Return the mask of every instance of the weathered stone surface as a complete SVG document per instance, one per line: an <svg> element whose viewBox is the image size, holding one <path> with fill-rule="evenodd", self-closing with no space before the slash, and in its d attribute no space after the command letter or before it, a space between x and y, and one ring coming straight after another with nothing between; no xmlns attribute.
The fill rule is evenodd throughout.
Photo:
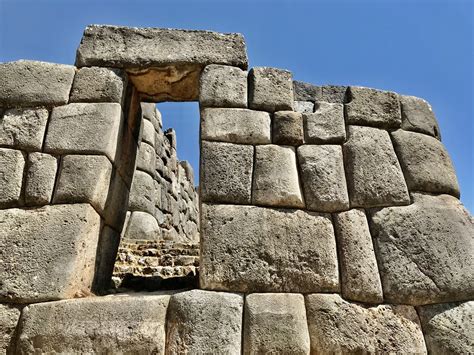
<svg viewBox="0 0 474 355"><path fill-rule="evenodd" d="M246 296L243 344L243 354L309 354L310 350L310 342L306 317L306 312L303 295L286 293L280 294L264 293L266 294L251 294Z"/></svg>
<svg viewBox="0 0 474 355"><path fill-rule="evenodd" d="M368 222L365 214L362 209L353 209L349 211L334 214L334 226L337 240L341 279L341 286L342 294L345 299L367 303L381 303L383 299L382 287Z"/></svg>
<svg viewBox="0 0 474 355"><path fill-rule="evenodd" d="M5 112L2 118L0 114L0 146L6 146L28 151L41 151L49 113L46 109L11 109L5 111Z"/></svg>
<svg viewBox="0 0 474 355"><path fill-rule="evenodd" d="M356 353L369 353L426 354L425 344L416 311L412 306L397 306L383 305L367 308L357 304L344 301L338 294L313 294L305 296L309 331L311 342L311 353L317 354L322 353L337 353L341 354Z"/></svg>
<svg viewBox="0 0 474 355"><path fill-rule="evenodd" d="M125 182L117 171L116 169L112 174L110 186L106 204L103 217L104 217L106 223L111 226L118 230L122 228L125 218L126 214L126 208L128 204L130 192Z"/></svg>
<svg viewBox="0 0 474 355"><path fill-rule="evenodd" d="M67 298L88 294L92 283L97 244L100 230L100 217L89 204L85 204L69 205L51 205L36 209L14 209L0 210L0 260L4 261L0 265L0 301L20 303L37 302Z"/></svg>
<svg viewBox="0 0 474 355"><path fill-rule="evenodd" d="M183 160L179 162L179 165L182 166L185 171L187 180L192 184L194 184L194 172L193 168L189 162L185 160Z"/></svg>
<svg viewBox="0 0 474 355"><path fill-rule="evenodd" d="M209 64L222 64L240 67L246 69L248 64L245 43L242 35L234 33L224 34L207 31L182 30L153 28L139 28L98 25L91 25L86 28L79 48L77 52L76 65L80 67L97 65L102 66L131 68L136 67L158 67L176 63L185 64L196 64L202 66Z"/></svg>
<svg viewBox="0 0 474 355"><path fill-rule="evenodd" d="M111 289L112 277L113 272L118 249L120 242L120 233L116 231L108 225L105 225L102 230L99 239L96 256L96 271L94 277L92 291L96 294L104 294Z"/></svg>
<svg viewBox="0 0 474 355"><path fill-rule="evenodd" d="M172 295L169 304L167 326L167 354L180 354L184 353L195 354L241 354L241 337L244 299L242 295L229 293L204 291L200 290L193 290Z"/></svg>
<svg viewBox="0 0 474 355"><path fill-rule="evenodd" d="M161 114L156 107L156 104L152 102L142 102L140 103L141 107L142 117L150 121L153 125L155 129L155 131L159 131L162 127L162 123Z"/></svg>
<svg viewBox="0 0 474 355"><path fill-rule="evenodd" d="M67 155L62 158L59 177L53 201L55 203L83 203L88 202L101 214L103 213L109 192L112 172L112 165L107 157L103 156L75 155Z"/></svg>
<svg viewBox="0 0 474 355"><path fill-rule="evenodd" d="M4 355L8 353L9 354L14 354L15 340L15 332L20 316L20 310L14 306L5 304L0 304L0 354Z"/></svg>
<svg viewBox="0 0 474 355"><path fill-rule="evenodd" d="M298 210L281 210L251 206L225 205L212 205L202 204L200 287L207 289L224 290L242 292L339 292L339 280L335 238L330 215Z"/></svg>
<svg viewBox="0 0 474 355"><path fill-rule="evenodd" d="M401 128L405 130L428 134L437 138L440 139L440 132L438 124L430 104L423 99L412 96L399 95L401 110L402 121Z"/></svg>
<svg viewBox="0 0 474 355"><path fill-rule="evenodd" d="M145 294L118 295L35 304L27 306L23 312L17 350L19 354L44 353L117 353L140 354L147 353L164 354L165 348L165 334L166 312L170 295Z"/></svg>
<svg viewBox="0 0 474 355"><path fill-rule="evenodd" d="M320 86L316 86L311 84L299 81L293 81L294 95L294 100L297 101L308 101L313 102L317 100L317 99L321 94L321 88Z"/></svg>
<svg viewBox="0 0 474 355"><path fill-rule="evenodd" d="M304 145L297 148L297 152L305 200L307 209L323 212L333 212L349 209L349 200L344 170L342 150L341 146L337 145Z"/></svg>
<svg viewBox="0 0 474 355"><path fill-rule="evenodd" d="M154 214L155 202L154 185L153 178L148 174L144 172L140 171L135 171L130 192L129 202L129 206L130 210L135 211L140 211L147 212L150 214Z"/></svg>
<svg viewBox="0 0 474 355"><path fill-rule="evenodd" d="M277 206L286 207L304 207L304 204L299 184L298 174L294 147L290 147L274 145L263 145L261 146L256 146L255 163L253 185L252 203L259 205Z"/></svg>
<svg viewBox="0 0 474 355"><path fill-rule="evenodd" d="M200 82L200 89L199 100L201 106L208 107L234 107L247 108L247 72L239 68L235 67L220 65L210 65L205 67L201 75Z"/></svg>
<svg viewBox="0 0 474 355"><path fill-rule="evenodd" d="M428 352L435 355L450 354L471 354L474 350L474 301L462 303L455 303L430 305L418 307L418 312L424 333Z"/></svg>
<svg viewBox="0 0 474 355"><path fill-rule="evenodd" d="M321 101L325 102L342 104L345 103L345 99L347 88L347 86L325 85L321 87L321 91L320 95L317 95L315 101Z"/></svg>
<svg viewBox="0 0 474 355"><path fill-rule="evenodd" d="M131 215L125 234L125 238L129 239L150 240L156 240L159 235L159 226L157 220L150 214L145 212L133 211Z"/></svg>
<svg viewBox="0 0 474 355"><path fill-rule="evenodd" d="M347 124L364 125L387 128L396 128L401 126L401 118L400 105L398 95L392 92L382 91L368 88L352 86L348 88L348 102L345 106Z"/></svg>
<svg viewBox="0 0 474 355"><path fill-rule="evenodd" d="M55 107L52 112L45 142L45 152L50 153L65 154L72 153L95 154L104 154L113 162L115 158L120 131L121 119L121 106L116 103L75 103L64 106Z"/></svg>
<svg viewBox="0 0 474 355"><path fill-rule="evenodd" d="M298 112L288 111L279 111L275 113L273 119L273 143L283 145L299 145L303 144L304 139L303 128L303 119L302 114Z"/></svg>
<svg viewBox="0 0 474 355"><path fill-rule="evenodd" d="M6 107L19 106L45 106L62 105L68 103L69 95L75 72L74 66L33 61L20 60L14 62L0 63L0 106Z"/></svg>
<svg viewBox="0 0 474 355"><path fill-rule="evenodd" d="M70 102L111 102L122 103L127 83L126 74L122 71L117 69L100 67L86 67L80 69L75 76L71 93Z"/></svg>
<svg viewBox="0 0 474 355"><path fill-rule="evenodd" d="M319 144L330 143L343 143L346 137L346 130L344 120L343 105L339 104L322 102L316 102L315 107L315 112L311 113L303 114L305 129L305 141L308 143L315 143Z"/></svg>
<svg viewBox="0 0 474 355"><path fill-rule="evenodd" d="M373 213L371 217L371 229L380 270L385 299L390 302L416 305L469 300L474 297L474 257L474 221L457 199L448 195L434 196L413 194L414 204L404 207L389 207Z"/></svg>
<svg viewBox="0 0 474 355"><path fill-rule="evenodd" d="M200 172L201 176L200 182L201 186L201 199L204 201L250 204L251 200L251 193L254 147L246 145L201 141L201 168Z"/></svg>
<svg viewBox="0 0 474 355"><path fill-rule="evenodd" d="M136 168L140 170L144 171L151 175L155 174L156 162L156 156L154 147L147 143L143 142L139 145L136 163Z"/></svg>
<svg viewBox="0 0 474 355"><path fill-rule="evenodd" d="M313 113L314 111L314 103L309 101L295 101L294 104L294 111L302 113Z"/></svg>
<svg viewBox="0 0 474 355"><path fill-rule="evenodd" d="M271 143L271 120L270 116L267 112L242 109L209 108L201 111L201 139L205 140L218 141L247 144L266 144Z"/></svg>
<svg viewBox="0 0 474 355"><path fill-rule="evenodd" d="M51 202L57 169L57 158L48 154L34 152L28 155L28 168L26 176L25 195L25 204L31 206L48 204Z"/></svg>
<svg viewBox="0 0 474 355"><path fill-rule="evenodd" d="M398 130L392 133L394 147L403 170L408 188L412 191L421 191L439 194L444 193L451 194L459 198L460 191L457 179L453 165L448 153L442 143L435 138L423 134Z"/></svg>
<svg viewBox="0 0 474 355"><path fill-rule="evenodd" d="M0 208L11 207L20 204L20 202L23 174L25 163L25 157L21 151L12 149L0 148Z"/></svg>
<svg viewBox="0 0 474 355"><path fill-rule="evenodd" d="M293 92L292 75L290 71L275 68L265 67L255 67L250 70L249 75L249 107L252 109L272 112L276 111L293 110L294 95Z"/></svg>
<svg viewBox="0 0 474 355"><path fill-rule="evenodd" d="M152 146L153 147L155 147L155 128L152 122L147 119L143 119L141 123L141 127L142 131L141 136L141 141L146 143Z"/></svg>
<svg viewBox="0 0 474 355"><path fill-rule="evenodd" d="M369 207L399 205L410 203L408 192L404 177L390 139L389 135L386 131L369 127L349 126L348 131L348 141L343 145L344 151L345 165L350 201L352 207Z"/></svg>

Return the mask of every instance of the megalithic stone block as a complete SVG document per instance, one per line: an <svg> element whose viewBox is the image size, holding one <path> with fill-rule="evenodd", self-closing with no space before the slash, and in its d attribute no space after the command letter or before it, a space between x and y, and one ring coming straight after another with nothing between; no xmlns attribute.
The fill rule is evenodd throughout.
<svg viewBox="0 0 474 355"><path fill-rule="evenodd" d="M15 350L16 332L18 322L20 318L20 309L14 305L0 304L0 354L15 354Z"/></svg>
<svg viewBox="0 0 474 355"><path fill-rule="evenodd" d="M401 129L427 134L435 137L441 140L439 127L431 106L428 102L420 98L412 96L399 95L401 107L402 122Z"/></svg>
<svg viewBox="0 0 474 355"><path fill-rule="evenodd" d="M343 109L343 105L337 103L315 102L315 109L314 113L307 113L303 114L305 130L305 142L308 143L324 144L337 143L344 143L346 136L346 132Z"/></svg>
<svg viewBox="0 0 474 355"><path fill-rule="evenodd" d="M30 206L39 205L44 205L50 203L52 199L58 163L56 157L48 154L34 152L28 155L28 167L25 184L25 203Z"/></svg>
<svg viewBox="0 0 474 355"><path fill-rule="evenodd" d="M23 153L18 150L4 148L0 148L0 208L3 208L21 205L21 193L23 177L23 173L26 159Z"/></svg>
<svg viewBox="0 0 474 355"><path fill-rule="evenodd" d="M261 110L271 112L289 110L293 110L294 98L292 76L291 72L281 69L266 67L255 67L250 70L249 75L249 108L256 110Z"/></svg>

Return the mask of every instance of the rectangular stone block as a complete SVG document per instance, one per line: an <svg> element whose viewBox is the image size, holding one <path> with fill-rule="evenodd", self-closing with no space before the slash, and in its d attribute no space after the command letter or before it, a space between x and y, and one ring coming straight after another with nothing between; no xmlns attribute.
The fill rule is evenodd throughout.
<svg viewBox="0 0 474 355"><path fill-rule="evenodd" d="M17 326L20 316L20 309L12 305L4 304L0 304L0 354L4 355L9 354L15 354L15 350L16 330Z"/></svg>
<svg viewBox="0 0 474 355"><path fill-rule="evenodd" d="M294 99L296 101L306 101L313 102L317 101L317 99L321 94L321 86L312 85L312 84L299 81L293 81Z"/></svg>
<svg viewBox="0 0 474 355"><path fill-rule="evenodd" d="M87 154L104 154L114 163L120 133L120 129L122 121L121 106L116 103L73 103L68 105L53 108L45 142L45 152L49 153L64 154L78 153Z"/></svg>
<svg viewBox="0 0 474 355"><path fill-rule="evenodd" d="M0 259L4 262L0 263L0 302L24 303L38 302L76 297L89 294L93 279L97 244L100 231L100 217L89 204L72 204L70 205L52 205L34 209L14 209L0 210Z"/></svg>
<svg viewBox="0 0 474 355"><path fill-rule="evenodd" d="M34 61L21 60L13 62L0 63L0 106L7 107L30 106L46 106L63 105L68 102L71 87L75 73L75 66Z"/></svg>
<svg viewBox="0 0 474 355"><path fill-rule="evenodd" d="M314 103L309 101L295 101L294 104L294 111L302 113L313 113L314 111Z"/></svg>
<svg viewBox="0 0 474 355"><path fill-rule="evenodd" d="M34 152L29 154L28 157L25 191L25 204L29 206L37 206L51 203L57 170L57 158L48 154Z"/></svg>
<svg viewBox="0 0 474 355"><path fill-rule="evenodd" d="M251 193L254 151L254 146L202 141L201 142L200 196L203 201L246 204L250 204L251 200Z"/></svg>
<svg viewBox="0 0 474 355"><path fill-rule="evenodd" d="M156 164L156 155L154 147L147 143L141 142L138 148L138 152L136 160L136 168L140 170L144 171L153 176L155 174Z"/></svg>
<svg viewBox="0 0 474 355"><path fill-rule="evenodd" d="M298 210L282 210L250 206L202 204L200 286L205 289L222 290L237 292L339 292L339 278L335 238L330 215Z"/></svg>
<svg viewBox="0 0 474 355"><path fill-rule="evenodd" d="M21 194L23 175L25 160L24 154L18 150L4 148L0 148L0 208L5 208L21 205Z"/></svg>
<svg viewBox="0 0 474 355"><path fill-rule="evenodd" d="M333 103L344 104L346 99L347 86L327 85L323 85L321 88L321 93L316 96L316 101L320 101L324 102Z"/></svg>
<svg viewBox="0 0 474 355"><path fill-rule="evenodd" d="M428 102L420 98L412 96L399 95L401 110L402 121L401 128L405 130L427 134L433 136L438 139L441 139L440 130L438 124L431 106Z"/></svg>
<svg viewBox="0 0 474 355"><path fill-rule="evenodd" d="M316 102L315 105L315 109L314 113L307 113L303 115L305 130L305 139L306 143L326 144L333 143L344 143L346 136L346 130L344 120L343 105L334 103Z"/></svg>
<svg viewBox="0 0 474 355"><path fill-rule="evenodd" d="M405 180L396 155L391 142L389 134L383 130L369 127L353 126L349 126L348 131L348 141L343 145L344 153L345 167L351 206L352 207L371 207L397 205L409 204L410 200Z"/></svg>
<svg viewBox="0 0 474 355"><path fill-rule="evenodd" d="M338 145L304 145L297 148L297 153L306 205L307 209L323 212L334 212L349 209L349 200L344 170L343 160L342 147Z"/></svg>
<svg viewBox="0 0 474 355"><path fill-rule="evenodd" d="M299 145L303 144L304 139L303 128L303 118L300 112L287 111L279 111L275 113L273 119L272 131L273 143L283 145Z"/></svg>
<svg viewBox="0 0 474 355"><path fill-rule="evenodd" d="M241 350L243 309L244 297L238 294L197 290L192 290L175 294L171 297L168 308L167 329L167 345L166 354L218 354L241 355Z"/></svg>
<svg viewBox="0 0 474 355"><path fill-rule="evenodd" d="M246 297L245 304L245 311L243 345L243 354L298 354L307 355L310 351L310 342L307 324L305 304L303 295L287 293L280 294L272 293L266 293L264 294L251 294Z"/></svg>
<svg viewBox="0 0 474 355"><path fill-rule="evenodd" d="M141 132L139 142L144 142L154 147L155 147L155 133L156 135L155 129L152 122L147 119L142 119L141 124Z"/></svg>
<svg viewBox="0 0 474 355"><path fill-rule="evenodd" d="M122 294L110 296L34 304L28 306L24 309L21 324L21 331L18 341L17 351L22 354L37 353L94 353L165 354L165 334L166 314L170 296L157 294Z"/></svg>
<svg viewBox="0 0 474 355"><path fill-rule="evenodd" d="M265 67L255 67L250 70L249 75L249 106L251 109L271 112L289 110L293 110L294 97L292 75L290 71L275 68Z"/></svg>
<svg viewBox="0 0 474 355"><path fill-rule="evenodd" d="M47 109L9 109L4 112L3 118L0 119L0 145L28 151L41 151L45 132L49 114Z"/></svg>
<svg viewBox="0 0 474 355"><path fill-rule="evenodd" d="M201 139L205 140L244 144L266 144L271 143L271 120L270 116L267 112L242 109L212 108L208 108L201 111Z"/></svg>
<svg viewBox="0 0 474 355"><path fill-rule="evenodd" d="M154 182L152 176L145 172L137 170L134 175L130 191L129 204L129 209L133 211L140 211L147 212L150 214L154 214L155 203Z"/></svg>

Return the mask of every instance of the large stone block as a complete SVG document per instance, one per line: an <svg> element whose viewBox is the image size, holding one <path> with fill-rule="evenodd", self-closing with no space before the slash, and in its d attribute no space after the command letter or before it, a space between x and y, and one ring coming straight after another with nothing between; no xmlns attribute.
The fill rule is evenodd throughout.
<svg viewBox="0 0 474 355"><path fill-rule="evenodd" d="M302 114L298 112L288 111L279 111L275 113L273 119L273 130L272 128L273 136L273 143L281 145L299 145L303 144L304 139L303 128L303 119Z"/></svg>
<svg viewBox="0 0 474 355"><path fill-rule="evenodd" d="M304 207L303 199L300 187L296 162L295 148L291 147L274 145L264 145L260 146L256 146L254 176L253 183L252 204L261 205L287 207Z"/></svg>
<svg viewBox="0 0 474 355"><path fill-rule="evenodd" d="M292 75L290 71L275 68L265 67L255 67L249 71L249 107L252 109L272 112L276 111L293 110L294 97L293 88Z"/></svg>
<svg viewBox="0 0 474 355"><path fill-rule="evenodd" d="M67 155L62 158L59 176L56 189L53 200L54 203L89 203L102 215L105 208L109 192L112 173L112 165L107 157L103 156L81 155Z"/></svg>
<svg viewBox="0 0 474 355"><path fill-rule="evenodd" d="M307 83L299 81L293 81L294 99L296 101L306 101L313 102L317 101L317 99L321 94L321 86L317 86Z"/></svg>
<svg viewBox="0 0 474 355"><path fill-rule="evenodd" d="M71 93L70 102L109 102L122 103L127 83L127 75L121 70L109 68L93 67L86 67L80 69L75 76Z"/></svg>
<svg viewBox="0 0 474 355"><path fill-rule="evenodd" d="M47 106L62 105L68 103L69 95L75 72L75 67L69 65L57 64L35 61L20 60L14 62L0 63L0 106L6 107L19 106Z"/></svg>
<svg viewBox="0 0 474 355"><path fill-rule="evenodd" d="M347 86L327 85L325 85L321 87L321 91L320 95L316 96L316 101L320 101L325 102L342 104L345 103L346 94L347 88Z"/></svg>
<svg viewBox="0 0 474 355"><path fill-rule="evenodd" d="M156 166L156 157L155 148L149 144L142 141L139 146L136 161L136 168L140 170L144 171L153 176L155 172Z"/></svg>
<svg viewBox="0 0 474 355"><path fill-rule="evenodd" d="M137 170L134 175L130 191L129 204L130 210L147 212L150 214L154 214L155 203L154 182L152 176L151 176L145 172Z"/></svg>
<svg viewBox="0 0 474 355"><path fill-rule="evenodd" d="M401 110L402 121L401 128L405 130L428 134L437 138L440 139L440 132L438 124L430 104L423 99L412 96L399 95Z"/></svg>
<svg viewBox="0 0 474 355"><path fill-rule="evenodd" d="M57 170L57 158L48 154L34 152L28 155L28 168L26 176L25 195L25 204L30 206L47 204L51 203Z"/></svg>
<svg viewBox="0 0 474 355"><path fill-rule="evenodd" d="M16 330L17 326L20 316L20 309L11 305L4 304L0 304L0 354L4 355L9 354L14 354Z"/></svg>
<svg viewBox="0 0 474 355"><path fill-rule="evenodd" d="M251 206L225 205L212 205L202 204L200 284L202 288L243 292L297 292L301 293L318 292L339 292L339 281L336 244L330 215L298 210L281 210Z"/></svg>
<svg viewBox="0 0 474 355"><path fill-rule="evenodd" d="M315 103L315 109L314 113L303 114L305 129L305 139L306 143L326 144L329 143L343 143L346 137L346 131L344 119L343 106L342 104L320 102Z"/></svg>
<svg viewBox="0 0 474 355"><path fill-rule="evenodd" d="M453 165L448 153L442 143L435 138L423 134L398 130L392 133L394 147L403 170L408 188L412 191L421 191L439 194L446 193L459 197L460 193L458 182Z"/></svg>
<svg viewBox="0 0 474 355"><path fill-rule="evenodd" d="M46 109L11 109L5 111L5 112L2 118L0 114L0 145L28 151L41 151L45 132L49 114Z"/></svg>
<svg viewBox="0 0 474 355"><path fill-rule="evenodd" d="M40 208L27 210L19 209L0 210L0 261L0 277L2 281L0 285L0 300L8 302L21 303L37 302L75 297L88 294L93 280L97 245L100 229L100 217L90 205L85 204L51 205Z"/></svg>
<svg viewBox="0 0 474 355"><path fill-rule="evenodd" d="M204 291L200 290L192 290L172 295L169 303L167 323L167 345L166 354L181 354L185 353L194 354L241 354L241 339L244 299L242 295L229 293Z"/></svg>
<svg viewBox="0 0 474 355"><path fill-rule="evenodd" d="M46 137L44 150L48 153L65 154L75 153L90 154L104 154L113 162L115 158L117 148L117 144L120 136L121 116L121 108L120 104L114 103L75 103L67 105L53 108Z"/></svg>
<svg viewBox="0 0 474 355"><path fill-rule="evenodd" d="M448 195L436 196L413 194L414 204L404 207L389 207L373 213L371 217L371 229L380 270L385 299L390 302L416 305L469 300L474 297L474 250L474 221L458 200Z"/></svg>
<svg viewBox="0 0 474 355"><path fill-rule="evenodd" d="M239 68L235 67L220 65L210 65L205 67L201 75L200 82L200 86L199 103L204 107L234 107L247 108L247 72Z"/></svg>
<svg viewBox="0 0 474 355"><path fill-rule="evenodd" d="M35 304L27 306L23 311L21 323L21 332L19 336L17 350L18 354L45 353L88 353L92 354L113 353L143 354L145 353L164 354L166 341L165 335L166 314L170 295L147 294L127 294Z"/></svg>
<svg viewBox="0 0 474 355"><path fill-rule="evenodd" d="M226 143L210 142L202 141L201 144L200 194L203 201L236 203L245 204L250 204L251 200L251 191L254 151L254 147L247 145L241 145Z"/></svg>
<svg viewBox="0 0 474 355"><path fill-rule="evenodd" d="M410 203L407 186L389 135L386 131L379 129L369 127L349 126L348 133L348 139L344 146L344 153L346 174L351 206L354 207L373 207L380 206L401 205Z"/></svg>
<svg viewBox="0 0 474 355"><path fill-rule="evenodd" d="M399 99L396 93L361 87L354 87L352 86L348 88L347 96L348 102L345 106L346 119L348 124L373 126L387 128L396 128L401 126L401 115Z"/></svg>
<svg viewBox="0 0 474 355"><path fill-rule="evenodd" d="M157 132L161 130L162 126L161 114L158 110L155 103L151 102L140 102L142 117L151 122Z"/></svg>
<svg viewBox="0 0 474 355"><path fill-rule="evenodd" d="M153 124L150 120L146 119L142 119L141 124L141 139L138 141L144 142L154 147L155 147L156 140L155 135L156 134L154 125Z"/></svg>
<svg viewBox="0 0 474 355"><path fill-rule="evenodd" d="M0 208L4 208L14 206L20 204L23 174L25 163L25 157L21 151L12 149L0 148Z"/></svg>
<svg viewBox="0 0 474 355"><path fill-rule="evenodd" d="M300 168L305 199L307 209L323 212L333 212L349 209L349 200L344 170L342 150L341 146L337 145L304 145L299 147L297 151L298 161Z"/></svg>
<svg viewBox="0 0 474 355"><path fill-rule="evenodd" d="M294 111L302 113L313 113L314 111L314 103L309 101L295 101L294 104Z"/></svg>
<svg viewBox="0 0 474 355"><path fill-rule="evenodd" d="M349 211L334 214L334 226L337 240L341 280L341 286L342 294L345 299L367 303L381 303L383 299L382 287L368 222L365 214L362 209L353 209Z"/></svg>
<svg viewBox="0 0 474 355"><path fill-rule="evenodd" d="M423 329L428 352L435 355L450 354L471 354L474 350L474 301L462 303L456 303L429 305L418 307L418 312Z"/></svg>
<svg viewBox="0 0 474 355"><path fill-rule="evenodd" d="M383 353L412 354L426 354L425 343L415 308L408 306L399 306L383 305L368 308L358 304L345 301L337 294L313 294L306 296L306 305L309 331L311 342L311 353L317 354L321 353L342 354L356 353L371 354Z"/></svg>
<svg viewBox="0 0 474 355"><path fill-rule="evenodd" d="M146 212L134 211L131 215L128 224L124 237L128 239L149 240L155 240L159 239L159 226L157 221L154 216Z"/></svg>
<svg viewBox="0 0 474 355"><path fill-rule="evenodd" d="M271 142L271 120L270 116L267 112L242 109L211 108L201 110L201 139L205 140L247 144L267 144Z"/></svg>
<svg viewBox="0 0 474 355"><path fill-rule="evenodd" d="M303 295L286 293L280 294L264 293L266 294L251 294L246 296L245 305L245 311L243 345L243 354L300 354L305 355L310 353L310 342L306 317L306 312Z"/></svg>

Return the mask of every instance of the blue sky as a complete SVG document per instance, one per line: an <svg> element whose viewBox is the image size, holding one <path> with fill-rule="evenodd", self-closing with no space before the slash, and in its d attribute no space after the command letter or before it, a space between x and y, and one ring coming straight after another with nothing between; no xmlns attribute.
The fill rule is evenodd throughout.
<svg viewBox="0 0 474 355"><path fill-rule="evenodd" d="M473 67L473 1L442 0L389 0L265 1L252 0L244 1L206 1L116 0L112 1L88 0L0 0L0 61L31 59L72 64L84 28L88 23L215 30L222 32L240 32L245 36L251 66L272 66L292 70L295 79L321 84L359 85L384 89L425 98L432 104L440 125L443 141L452 157L461 186L462 200L470 210L474 212L474 184ZM169 104L162 105L165 126L176 128L179 158L190 160L197 171L198 164L198 104L192 103L180 106Z"/></svg>

